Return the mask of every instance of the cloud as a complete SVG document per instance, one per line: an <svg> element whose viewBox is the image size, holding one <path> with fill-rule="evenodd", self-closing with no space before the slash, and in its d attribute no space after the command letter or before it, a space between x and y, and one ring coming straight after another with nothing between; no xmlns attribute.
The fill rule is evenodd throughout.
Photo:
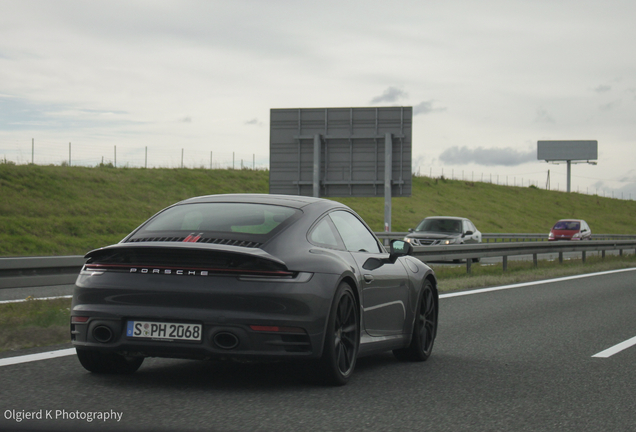
<svg viewBox="0 0 636 432"><path fill-rule="evenodd" d="M69 103L36 103L24 98L18 98L2 94L0 98L0 130L9 131L22 131L31 130L46 131L72 129L76 131L95 128L96 127L115 128L138 125L142 123L129 120L128 112L121 110L104 110L85 108Z"/></svg>
<svg viewBox="0 0 636 432"><path fill-rule="evenodd" d="M405 98L409 95L402 90L395 87L389 87L384 91L382 95L374 97L369 104L388 103L394 103L400 99Z"/></svg>
<svg viewBox="0 0 636 432"><path fill-rule="evenodd" d="M554 124L555 122L554 118L543 108L539 108L536 113L535 122L538 123L547 123Z"/></svg>
<svg viewBox="0 0 636 432"><path fill-rule="evenodd" d="M413 107L413 115L425 114L429 114L435 112L441 112L446 110L446 108L433 108L433 105L434 101L430 100L432 101L424 101Z"/></svg>
<svg viewBox="0 0 636 432"><path fill-rule="evenodd" d="M190 116L186 116L186 117L181 118L179 121L183 123L192 123L192 118Z"/></svg>
<svg viewBox="0 0 636 432"><path fill-rule="evenodd" d="M514 166L537 160L536 151L521 152L511 148L492 148L488 149L481 147L474 149L470 149L467 147L460 147L456 146L448 149L441 153L439 157L440 161L446 164L453 165L475 164L489 166L503 165L504 166Z"/></svg>
<svg viewBox="0 0 636 432"><path fill-rule="evenodd" d="M589 193L596 194L600 196L611 197L622 199L627 199L632 200L636 199L636 176L635 178L631 172L631 178L622 178L619 180L620 184L617 188L616 182L609 182L600 180L592 184L588 190Z"/></svg>
<svg viewBox="0 0 636 432"><path fill-rule="evenodd" d="M599 106L599 109L602 111L608 111L612 110L616 107L620 105L621 101L619 100L611 102Z"/></svg>
<svg viewBox="0 0 636 432"><path fill-rule="evenodd" d="M247 120L244 124L247 125L254 125L261 126L263 125L262 122L258 122L260 121L256 118L252 118L254 119Z"/></svg>
<svg viewBox="0 0 636 432"><path fill-rule="evenodd" d="M425 156L421 155L418 155L412 159L412 167L418 167L424 164L426 160Z"/></svg>
<svg viewBox="0 0 636 432"><path fill-rule="evenodd" d="M611 86L607 85L599 85L598 87L594 89L595 92L600 93L607 92L611 90Z"/></svg>
<svg viewBox="0 0 636 432"><path fill-rule="evenodd" d="M633 170L630 170L619 179L620 182L627 183L636 183L636 170L631 169Z"/></svg>

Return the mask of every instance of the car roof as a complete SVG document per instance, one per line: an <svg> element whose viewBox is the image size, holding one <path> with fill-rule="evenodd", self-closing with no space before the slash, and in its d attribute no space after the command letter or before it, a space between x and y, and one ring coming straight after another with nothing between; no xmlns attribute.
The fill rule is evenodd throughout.
<svg viewBox="0 0 636 432"><path fill-rule="evenodd" d="M429 217L424 218L427 219L442 219L459 220L463 220L468 219L463 217L447 216L431 216Z"/></svg>
<svg viewBox="0 0 636 432"><path fill-rule="evenodd" d="M312 204L318 203L327 207L338 207L347 208L343 204L333 201L325 199L304 196L286 195L256 194L219 194L212 195L193 197L179 202L174 205L190 203L211 203L218 202L247 203L280 205L299 209Z"/></svg>

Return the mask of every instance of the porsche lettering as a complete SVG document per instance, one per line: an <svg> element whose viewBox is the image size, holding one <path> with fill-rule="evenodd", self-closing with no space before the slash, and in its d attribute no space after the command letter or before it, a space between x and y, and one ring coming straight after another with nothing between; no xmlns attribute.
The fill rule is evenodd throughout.
<svg viewBox="0 0 636 432"><path fill-rule="evenodd" d="M162 274L169 275L173 274L177 275L200 276L208 276L210 271L204 270L184 270L180 269L178 270L170 269L148 268L140 268L132 267L130 269L130 273L155 274Z"/></svg>

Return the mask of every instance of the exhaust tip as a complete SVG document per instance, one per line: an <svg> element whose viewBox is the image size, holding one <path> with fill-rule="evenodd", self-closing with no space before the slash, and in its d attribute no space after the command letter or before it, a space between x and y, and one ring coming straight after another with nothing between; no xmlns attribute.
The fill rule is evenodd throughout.
<svg viewBox="0 0 636 432"><path fill-rule="evenodd" d="M239 344L239 340L237 336L232 333L228 332L217 332L213 337L213 343L218 347L222 349L229 350L236 348Z"/></svg>
<svg viewBox="0 0 636 432"><path fill-rule="evenodd" d="M94 328L93 332L93 336L95 340L102 343L106 343L111 341L113 337L113 333L111 329L107 326L103 325L99 325Z"/></svg>

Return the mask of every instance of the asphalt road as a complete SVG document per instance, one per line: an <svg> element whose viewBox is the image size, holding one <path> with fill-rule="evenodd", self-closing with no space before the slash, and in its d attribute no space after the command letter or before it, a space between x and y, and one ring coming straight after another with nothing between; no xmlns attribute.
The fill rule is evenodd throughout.
<svg viewBox="0 0 636 432"><path fill-rule="evenodd" d="M148 359L136 374L128 376L98 376L85 372L73 356L0 367L0 430L13 430L22 426L29 430L104 430L318 431L636 431L636 345L603 359L592 356L636 336L636 271L622 272L533 284L517 288L450 297L441 299L440 326L433 356L425 363L401 363L388 354L360 359L353 377L347 386L338 388L324 387L305 377L311 372L294 365L276 364L262 365L226 364L178 360ZM14 421L13 410L55 415L85 416L90 412L121 412L121 421L53 419Z"/></svg>

